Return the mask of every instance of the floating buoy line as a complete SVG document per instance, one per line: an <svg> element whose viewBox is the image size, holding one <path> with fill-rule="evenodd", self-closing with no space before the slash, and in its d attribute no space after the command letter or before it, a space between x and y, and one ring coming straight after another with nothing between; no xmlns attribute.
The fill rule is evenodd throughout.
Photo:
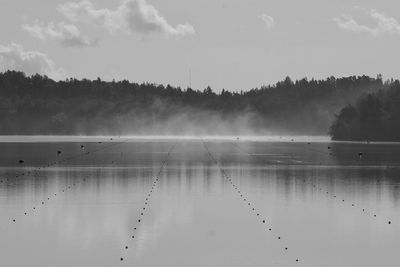
<svg viewBox="0 0 400 267"><path fill-rule="evenodd" d="M230 177L221 166L220 162L216 159L209 149L203 139L202 141L203 145L209 157L218 167L223 176L223 177L232 187L239 197L250 210L257 218L258 221L263 225L264 225L266 232L274 232L271 225L266 222L268 221L255 207L255 206L243 192L236 183L234 183L232 178L230 178ZM282 240L282 236L281 235L277 235L276 237L275 235L276 240ZM285 246L281 249L285 252L289 250L290 249L286 246ZM300 262L299 258L297 258L293 261L298 262Z"/></svg>
<svg viewBox="0 0 400 267"><path fill-rule="evenodd" d="M17 218L20 218L23 213L23 217L28 216L26 215L32 214L33 211L37 211L41 207L42 207L56 197L63 194L72 189L77 187L81 183L86 182L87 178L89 178L89 175L85 175L82 179L76 180L50 195L38 204L31 207L32 211L26 210L20 215L14 217L10 220L13 224L17 222ZM85 155L93 154L106 149L128 142L131 139L127 139L121 142L117 142L89 152L85 152L84 154L80 154L69 157L62 160L52 162L40 167L35 168L34 171L29 171L18 174L20 175L15 175L15 178L18 178L32 174L32 173L36 175L39 170L48 168L49 167L64 162L81 157ZM6 181L10 181L9 177L4 179L0 178L0 184ZM61 156L62 152L61 150L57 150L57 156ZM111 163L114 164L116 160L112 160ZM120 153L118 158L122 156L122 152ZM81 148L85 148L84 145L81 145ZM102 144L102 142L98 142L98 144Z"/></svg>
<svg viewBox="0 0 400 267"><path fill-rule="evenodd" d="M131 235L131 239L135 239L136 237L136 233L143 220L143 218L148 210L152 196L159 183L162 172L167 164L168 161L172 152L176 146L178 142L175 142L168 151L157 173L154 177L152 181L151 187L145 195L146 195L141 208L139 212L138 219L136 220L136 224L132 231ZM123 248L126 252L129 248L129 245L127 244L123 246ZM125 259L122 255L119 259L122 263Z"/></svg>
<svg viewBox="0 0 400 267"><path fill-rule="evenodd" d="M86 149L84 145L80 145L81 149L83 153L79 153L79 154L64 158L65 159L55 160L47 163L39 167L34 168L33 170L15 174L15 178L18 178L22 176L29 175L38 171L42 169L48 168L58 164L62 163L75 159L79 158L83 156L99 152L100 151L116 146L123 144L127 142L133 138L128 138L130 139L124 139L123 141L119 142L113 142L110 144L103 146L100 148L90 151L86 151L85 153L85 149ZM62 151L61 150L57 150L57 156L60 157L62 153ZM19 162L21 164L25 164L26 162L22 159L20 159ZM102 142L98 142L98 144L102 144ZM7 181L9 180L7 177Z"/></svg>
<svg viewBox="0 0 400 267"><path fill-rule="evenodd" d="M349 203L349 206L354 207L358 207L360 206L351 201L347 201L343 198L338 197L336 194L330 192L330 191L317 186L316 184L312 182L308 182L306 179L302 179L302 182L305 184L311 185L311 188L313 188L319 191L324 192L324 195L332 199L338 200L342 203ZM368 213L371 217L375 218L377 217L377 213L372 211L368 212L366 208L360 208L359 210L363 213L368 215ZM250 153L242 149L238 144L234 143L235 146L242 152L250 156L252 156L256 157L258 155L251 153ZM310 149L310 150L326 154L326 152L320 151L314 149ZM391 220L386 220L387 224L390 225L393 223ZM380 180L380 179L376 180L379 184ZM332 149L329 145L328 150ZM329 155L333 155L331 152Z"/></svg>

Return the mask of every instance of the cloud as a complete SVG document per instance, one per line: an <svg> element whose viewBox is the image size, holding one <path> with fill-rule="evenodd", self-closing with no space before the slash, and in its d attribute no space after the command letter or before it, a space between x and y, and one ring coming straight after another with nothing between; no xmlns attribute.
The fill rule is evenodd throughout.
<svg viewBox="0 0 400 267"><path fill-rule="evenodd" d="M58 41L62 45L68 47L72 47L77 46L81 47L86 46L93 46L97 44L97 40L94 40L83 34L80 31L75 25L62 22L55 24L51 22L46 25L41 25L37 22L31 25L27 24L22 25L22 28L32 35L32 36L41 40L45 40L48 38Z"/></svg>
<svg viewBox="0 0 400 267"><path fill-rule="evenodd" d="M339 17L334 18L333 20L341 29L358 33L366 33L370 34L374 36L379 36L385 34L400 34L400 24L395 18L391 17L387 17L383 14L373 9L371 10L365 10L367 15L376 22L376 27L371 27L358 23L355 19L348 15L343 15Z"/></svg>
<svg viewBox="0 0 400 267"><path fill-rule="evenodd" d="M18 44L13 43L5 46L0 45L0 65L1 71L11 70L15 70L22 71L29 75L36 74L36 73L40 74L45 75L56 80L63 79L66 75L64 69L56 67L54 62L45 54L40 52L34 51L24 51L23 47Z"/></svg>
<svg viewBox="0 0 400 267"><path fill-rule="evenodd" d="M271 29L274 25L274 19L273 17L266 14L262 14L258 16L260 20L261 19L264 23L264 25L265 25L267 29Z"/></svg>
<svg viewBox="0 0 400 267"><path fill-rule="evenodd" d="M174 26L170 25L164 17L160 15L157 9L153 6L147 3L146 0L123 0L119 6L114 10L104 8L102 9L96 9L93 3L89 0L83 0L79 2L70 2L59 6L57 10L72 22L83 22L93 24L105 28L111 32L121 31L129 34L136 33L144 34L145 35L159 33L163 34L168 37L171 36L181 36L194 35L195 31L192 25L188 24L181 24Z"/></svg>

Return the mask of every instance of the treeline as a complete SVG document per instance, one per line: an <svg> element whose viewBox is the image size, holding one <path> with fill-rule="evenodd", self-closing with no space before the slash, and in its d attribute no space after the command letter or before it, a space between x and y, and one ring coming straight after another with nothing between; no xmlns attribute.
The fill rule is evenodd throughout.
<svg viewBox="0 0 400 267"><path fill-rule="evenodd" d="M56 82L45 76L37 75L28 77L22 72L8 71L0 74L0 134L61 134L65 135L74 134L192 134L224 134L228 135L245 134L293 134L326 135L333 120L342 107L349 103L352 104L360 95L381 90L393 86L394 82L383 82L380 76L373 78L365 76L338 78L331 77L324 80L304 79L293 81L289 78L275 84L242 92L232 92L224 90L217 94L209 87L201 91L147 83L139 84L126 81L108 82L97 80L82 80L72 79Z"/></svg>
<svg viewBox="0 0 400 267"><path fill-rule="evenodd" d="M377 92L362 96L354 105L348 105L340 111L330 129L330 133L333 140L346 140L369 141L400 141L400 85L399 81L394 81L388 90L380 90Z"/></svg>

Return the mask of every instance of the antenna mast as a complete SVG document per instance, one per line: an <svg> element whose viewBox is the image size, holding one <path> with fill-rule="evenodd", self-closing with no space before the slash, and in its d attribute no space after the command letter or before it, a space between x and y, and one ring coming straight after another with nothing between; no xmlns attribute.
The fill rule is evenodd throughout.
<svg viewBox="0 0 400 267"><path fill-rule="evenodd" d="M192 88L191 79L191 68L189 68L189 88Z"/></svg>

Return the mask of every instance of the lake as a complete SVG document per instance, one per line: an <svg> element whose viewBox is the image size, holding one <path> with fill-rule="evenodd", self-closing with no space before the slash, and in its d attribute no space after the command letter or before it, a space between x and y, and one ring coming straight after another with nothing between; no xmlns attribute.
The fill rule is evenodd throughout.
<svg viewBox="0 0 400 267"><path fill-rule="evenodd" d="M0 143L0 267L85 266L172 266L230 266L336 266L398 266L400 241L400 145L393 143L359 143L331 142L325 138L289 137L261 138L241 137L205 138L75 137L2 137Z"/></svg>

